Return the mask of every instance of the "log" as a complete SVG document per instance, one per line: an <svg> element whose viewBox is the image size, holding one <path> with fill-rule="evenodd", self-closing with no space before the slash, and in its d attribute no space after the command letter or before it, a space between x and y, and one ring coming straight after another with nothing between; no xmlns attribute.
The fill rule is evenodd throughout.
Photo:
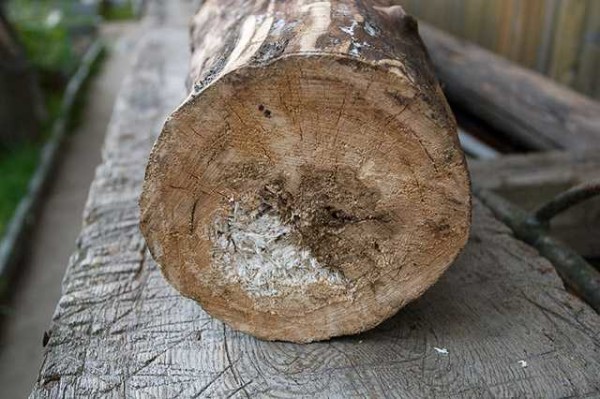
<svg viewBox="0 0 600 399"><path fill-rule="evenodd" d="M600 148L600 103L573 91L535 72L519 66L474 44L458 39L427 24L420 23L420 32L427 47L439 78L450 101L473 113L521 145L532 150L575 149Z"/></svg>
<svg viewBox="0 0 600 399"><path fill-rule="evenodd" d="M474 201L472 237L455 265L431 289L392 318L375 329L356 336L303 345L265 341L234 331L202 310L194 301L184 298L163 279L157 265L148 252L138 226L139 214L137 204L148 154L165 117L182 98L187 56L185 27L172 17L187 15L177 9L189 2L149 1L149 14L156 12L155 5L165 7L167 27L151 24L141 33L135 65L123 85L106 140L102 164L98 169L86 206L83 228L63 281L62 294L47 334L49 338L38 378L30 398L343 398L466 398L521 397L534 398L597 397L600 384L600 359L597 351L600 316L565 289L551 264L532 248L516 240L509 229L493 217L479 201Z"/></svg>
<svg viewBox="0 0 600 399"><path fill-rule="evenodd" d="M198 301L206 311L237 329L267 340L307 342L363 331L376 326L423 293L449 267L467 240L470 221L470 190L464 158L457 139L456 125L430 66L414 20L397 7L384 8L367 1L280 2L208 0L192 20L192 54L189 97L168 119L150 157L141 201L141 229L167 280L184 295Z"/></svg>

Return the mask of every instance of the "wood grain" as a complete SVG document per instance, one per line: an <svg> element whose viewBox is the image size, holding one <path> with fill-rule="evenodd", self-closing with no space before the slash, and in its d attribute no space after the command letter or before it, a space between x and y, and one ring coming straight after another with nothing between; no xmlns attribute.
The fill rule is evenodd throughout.
<svg viewBox="0 0 600 399"><path fill-rule="evenodd" d="M239 330L264 339L309 342L364 331L381 323L430 287L451 264L467 241L471 214L470 183L456 132L456 124L436 79L413 18L406 15L400 6L380 7L377 1L338 0L313 2L246 0L207 0L193 18L191 32L190 95L169 117L150 154L140 203L141 229L150 251L168 281L182 294L199 302L207 312Z"/></svg>
<svg viewBox="0 0 600 399"><path fill-rule="evenodd" d="M583 42L581 45L581 60L578 64L578 73L576 77L576 88L598 99L600 98L600 73L597 72L600 70L600 40L598 40L600 33L600 2L594 1L588 6L586 13L586 22L583 34Z"/></svg>
<svg viewBox="0 0 600 399"><path fill-rule="evenodd" d="M560 83L567 85L573 85L576 77L578 65L577 66L578 57L581 52L581 48L584 42L583 34L585 27L585 21L587 9L591 6L591 2L584 0L572 0L568 2L561 2L558 13L558 22L563 28L554 32L553 47L553 53L549 69L550 76Z"/></svg>
<svg viewBox="0 0 600 399"><path fill-rule="evenodd" d="M600 104L593 100L556 83L534 72L521 67L475 45L451 36L426 24L420 23L419 30L428 49L440 80L449 99L473 113L521 144L533 150L574 149L596 148L600 146Z"/></svg>
<svg viewBox="0 0 600 399"><path fill-rule="evenodd" d="M378 328L362 335L305 345L261 341L241 333L234 332L206 314L194 301L183 298L164 281L155 263L150 258L138 228L137 203L147 155L164 118L182 98L186 51L181 51L186 40L184 27L171 19L181 7L180 2L170 1L161 4L173 11L162 18L167 26L153 26L140 45L138 61L123 89L104 149L104 160L97 172L86 209L84 226L64 281L63 294L54 316L45 358L31 398L122 398L255 397L376 398L502 398L506 397L589 398L600 396L599 316L566 291L550 264L529 247L513 239L511 232L476 201L471 241L458 261L430 292ZM439 353L435 348L448 350L447 354Z"/></svg>

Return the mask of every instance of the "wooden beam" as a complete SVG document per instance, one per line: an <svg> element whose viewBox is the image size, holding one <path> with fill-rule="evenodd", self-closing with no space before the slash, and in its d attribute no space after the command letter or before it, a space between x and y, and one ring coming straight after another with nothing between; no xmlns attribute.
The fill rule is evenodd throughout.
<svg viewBox="0 0 600 399"><path fill-rule="evenodd" d="M420 32L427 47L439 78L450 101L456 103L481 118L519 143L534 150L600 148L600 104L595 101L554 82L533 71L526 69L475 45L458 39L420 21Z"/></svg>

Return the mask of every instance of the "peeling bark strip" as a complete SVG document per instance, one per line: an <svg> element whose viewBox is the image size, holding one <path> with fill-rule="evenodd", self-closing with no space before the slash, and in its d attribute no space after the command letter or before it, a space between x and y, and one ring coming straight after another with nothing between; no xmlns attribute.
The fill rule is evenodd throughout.
<svg viewBox="0 0 600 399"><path fill-rule="evenodd" d="M380 323L421 294L439 278L467 241L470 219L469 181L456 133L455 123L433 74L414 20L397 7L381 8L368 1L213 1L207 1L192 21L191 96L170 116L152 152L141 199L141 227L150 249L168 281L186 296L197 300L206 311L235 328L269 340L307 342L363 331Z"/></svg>

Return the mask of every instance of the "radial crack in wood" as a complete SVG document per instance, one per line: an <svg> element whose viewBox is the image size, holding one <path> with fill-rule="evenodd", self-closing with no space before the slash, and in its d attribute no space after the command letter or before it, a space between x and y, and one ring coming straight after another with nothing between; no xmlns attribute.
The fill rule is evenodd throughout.
<svg viewBox="0 0 600 399"><path fill-rule="evenodd" d="M453 261L466 242L470 223L469 179L456 134L456 125L439 87L418 34L416 22L398 7L383 8L367 1L278 2L270 1L206 1L192 22L192 55L189 98L169 117L150 157L141 202L141 226L150 250L169 282L185 295L198 301L206 311L237 329L265 339L307 342L363 331L381 323L432 285Z"/></svg>

